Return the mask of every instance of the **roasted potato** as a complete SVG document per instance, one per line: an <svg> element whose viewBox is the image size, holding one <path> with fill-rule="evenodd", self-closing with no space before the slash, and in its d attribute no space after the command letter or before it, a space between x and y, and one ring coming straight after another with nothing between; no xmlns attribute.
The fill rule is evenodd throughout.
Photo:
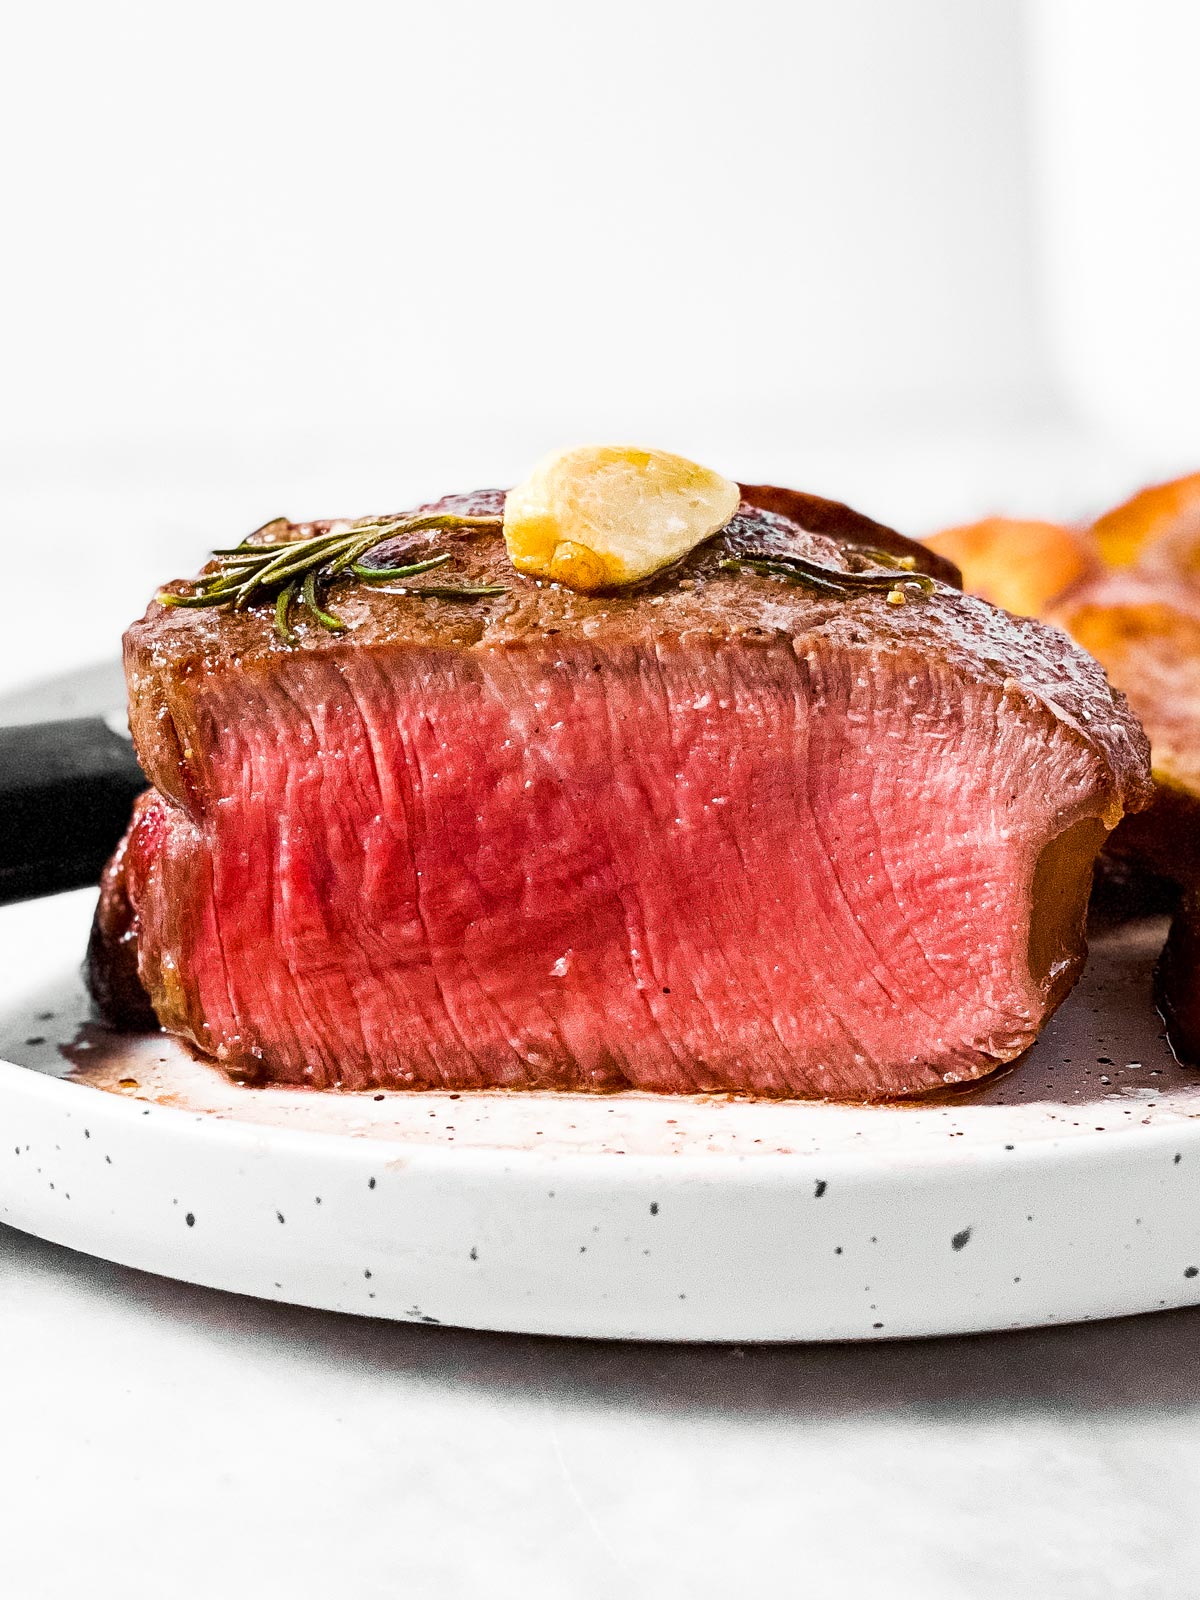
<svg viewBox="0 0 1200 1600"><path fill-rule="evenodd" d="M994 517L976 523L950 528L921 540L927 548L957 564L962 572L964 589L1019 615L1041 616L1048 603L1092 571L1096 563L1085 538L1075 529L1054 523Z"/></svg>
<svg viewBox="0 0 1200 1600"><path fill-rule="evenodd" d="M1098 519L1092 526L1091 535L1101 560L1110 567L1144 566L1149 557L1152 571L1156 566L1152 554L1156 545L1173 535L1181 537L1185 546L1191 549L1193 570L1200 576L1200 481L1200 472L1144 489Z"/></svg>

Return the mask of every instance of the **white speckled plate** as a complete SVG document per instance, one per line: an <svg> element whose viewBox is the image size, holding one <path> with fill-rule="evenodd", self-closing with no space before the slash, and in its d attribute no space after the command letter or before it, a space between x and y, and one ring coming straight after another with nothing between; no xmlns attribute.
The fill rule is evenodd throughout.
<svg viewBox="0 0 1200 1600"><path fill-rule="evenodd" d="M473 1094L329 1095L236 1087L159 1034L121 1042L89 1021L79 968L94 896L85 891L0 910L0 1221L79 1249L183 1280L347 1312L541 1333L703 1340L831 1339L959 1332L1124 1314L1200 1300L1200 1086L1174 1063L1149 1000L1149 972L1164 929L1148 924L1097 940L1086 977L1021 1066L979 1093L918 1108L867 1108L646 1097Z"/></svg>

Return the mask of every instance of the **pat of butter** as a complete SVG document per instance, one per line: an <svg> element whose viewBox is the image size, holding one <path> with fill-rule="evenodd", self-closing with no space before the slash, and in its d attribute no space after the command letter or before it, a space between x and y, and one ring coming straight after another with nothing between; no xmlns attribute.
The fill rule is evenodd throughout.
<svg viewBox="0 0 1200 1600"><path fill-rule="evenodd" d="M723 528L735 514L741 496L736 483L673 453L629 447L588 446L548 456L505 498L504 533L510 559L519 571L585 592L621 587L642 580L685 556L691 549Z"/></svg>

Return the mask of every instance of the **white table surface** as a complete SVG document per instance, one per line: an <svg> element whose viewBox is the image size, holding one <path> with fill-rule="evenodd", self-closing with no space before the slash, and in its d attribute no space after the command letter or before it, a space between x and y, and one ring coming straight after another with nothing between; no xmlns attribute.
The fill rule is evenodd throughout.
<svg viewBox="0 0 1200 1600"><path fill-rule="evenodd" d="M129 1600L303 1600L318 1596L579 1600L868 1595L897 1600L1196 1596L1200 1584L1200 1311L1177 1312L1104 1325L871 1347L680 1348L563 1342L366 1321L245 1300L112 1267L0 1227L0 1593L18 1600L118 1594ZM213 495L181 467L95 474L49 488L38 462L0 494L7 526L24 528L12 591L23 590L50 538L71 551L75 570L56 600L60 625L49 657L41 618L28 608L8 621L0 696L35 675L101 659L154 580L188 568L203 548L284 505L295 515L376 506L381 474L347 507L341 482L278 463ZM910 439L878 452L864 507L914 527L1006 506L1026 513L1084 511L1131 486L1131 463L1101 446L1039 426L999 450L975 437L942 437L915 458ZM806 474L778 453L749 460L743 472L840 492L871 452L830 451Z"/></svg>
<svg viewBox="0 0 1200 1600"><path fill-rule="evenodd" d="M112 1592L133 1600L345 1596L518 1597L524 1600L745 1596L1013 1597L1193 1597L1200 1588L1200 1313L1186 1311L1088 1327L878 1346L683 1348L564 1342L364 1321L239 1299L109 1266L0 1228L0 1531L4 1593L18 1600Z"/></svg>

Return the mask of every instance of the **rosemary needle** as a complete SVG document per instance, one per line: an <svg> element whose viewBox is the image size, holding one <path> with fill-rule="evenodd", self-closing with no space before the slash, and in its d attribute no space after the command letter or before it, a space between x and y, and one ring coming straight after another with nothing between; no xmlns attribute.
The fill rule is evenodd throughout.
<svg viewBox="0 0 1200 1600"><path fill-rule="evenodd" d="M280 591L275 604L275 629L277 634L284 643L292 647L298 643L297 637L290 625L290 612L291 606L296 597L299 586L296 581L292 581Z"/></svg>
<svg viewBox="0 0 1200 1600"><path fill-rule="evenodd" d="M318 622L330 632L345 632L346 623L339 617L323 609L317 594L317 574L315 569L310 569L305 576L301 589L301 600Z"/></svg>
<svg viewBox="0 0 1200 1600"><path fill-rule="evenodd" d="M238 545L213 551L215 569L192 581L192 593L159 592L156 598L165 606L241 610L273 603L275 632L283 643L293 648L299 641L291 621L294 610L303 609L317 625L334 634L346 631L347 623L325 605L324 593L332 584L348 581L373 586L411 577L445 566L452 558L448 551L398 566L373 567L362 560L372 548L395 537L429 530L500 527L502 519L492 516L459 516L447 513L428 513L417 516L373 519L336 532L327 532L296 541L265 540L263 534L288 529L287 519L275 518ZM470 601L506 593L504 586L429 585L389 592L432 598Z"/></svg>
<svg viewBox="0 0 1200 1600"><path fill-rule="evenodd" d="M367 566L354 562L347 569L363 582L370 583L392 581L421 573L442 565L451 559L450 554L442 554L423 561L402 566L384 568Z"/></svg>
<svg viewBox="0 0 1200 1600"><path fill-rule="evenodd" d="M857 589L894 590L898 584L913 585L925 594L933 591L934 581L926 575L910 571L907 565L900 566L902 558L888 557L885 564L893 569L885 573L853 572L831 568L799 556L763 551L720 560L722 570L748 571L784 582L846 597L850 591ZM877 562L881 552L864 552ZM897 568L904 575L897 577Z"/></svg>

